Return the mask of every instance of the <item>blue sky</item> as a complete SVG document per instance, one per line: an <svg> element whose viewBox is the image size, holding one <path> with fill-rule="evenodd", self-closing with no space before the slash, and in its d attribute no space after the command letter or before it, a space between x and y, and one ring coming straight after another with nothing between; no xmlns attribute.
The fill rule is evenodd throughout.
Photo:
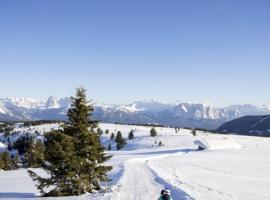
<svg viewBox="0 0 270 200"><path fill-rule="evenodd" d="M266 0L240 1L233 0L191 1L138 0L108 1L103 0L83 1L54 0L42 1L18 1L0 0L0 67L1 71L0 86L1 96L26 96L45 100L51 94L59 97L73 95L77 86L83 86L88 89L88 97L97 101L111 103L128 103L139 99L152 98L165 102L171 102L179 100L185 102L201 102L210 101L213 105L222 106L238 103L270 104L269 86L270 85L270 1Z"/></svg>

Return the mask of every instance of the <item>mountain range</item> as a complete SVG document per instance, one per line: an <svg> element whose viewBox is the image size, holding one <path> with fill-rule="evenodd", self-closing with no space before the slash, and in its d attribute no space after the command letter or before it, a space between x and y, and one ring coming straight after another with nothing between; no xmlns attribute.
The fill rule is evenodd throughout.
<svg viewBox="0 0 270 200"><path fill-rule="evenodd" d="M226 122L217 129L219 132L230 133L235 133L244 135L261 136L265 136L270 137L270 115L261 115L257 116L246 116L238 118L228 122Z"/></svg>
<svg viewBox="0 0 270 200"><path fill-rule="evenodd" d="M270 114L270 106L258 106L246 104L242 105L234 105L222 108L218 108L207 104L191 103L175 103L167 104L152 100L144 100L142 101L136 101L130 104L125 105L103 104L94 103L93 105L95 109L93 116L94 119L99 121L111 123L138 124L159 124L168 126L185 127L192 127L212 129L218 128L222 123L247 115L265 115ZM57 98L51 95L46 101L42 101L29 98L19 98L15 97L11 98L0 98L0 121L15 121L38 120L66 120L66 113L70 105L70 98Z"/></svg>

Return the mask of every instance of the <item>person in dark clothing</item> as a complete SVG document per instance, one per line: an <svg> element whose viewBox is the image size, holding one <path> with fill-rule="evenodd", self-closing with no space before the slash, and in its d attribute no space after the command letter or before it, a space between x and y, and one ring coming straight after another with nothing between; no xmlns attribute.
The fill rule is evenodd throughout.
<svg viewBox="0 0 270 200"><path fill-rule="evenodd" d="M161 195L158 200L173 200L170 195L170 190L166 188L162 190L161 191Z"/></svg>

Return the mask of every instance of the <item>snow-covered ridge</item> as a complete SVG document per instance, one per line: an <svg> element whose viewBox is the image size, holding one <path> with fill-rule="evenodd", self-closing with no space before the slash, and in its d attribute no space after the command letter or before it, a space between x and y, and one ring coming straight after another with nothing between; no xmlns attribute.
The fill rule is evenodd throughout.
<svg viewBox="0 0 270 200"><path fill-rule="evenodd" d="M0 101L0 114L8 114L10 112Z"/></svg>
<svg viewBox="0 0 270 200"><path fill-rule="evenodd" d="M13 97L9 98L0 98L0 102L7 107L15 107L32 108L36 108L41 106L45 103L44 102L30 98L20 97Z"/></svg>
<svg viewBox="0 0 270 200"><path fill-rule="evenodd" d="M219 108L203 103L183 103L179 102L173 103L164 103L154 100L145 99L147 100L135 101L129 104L107 104L95 102L91 102L95 108L94 115L93 114L94 119L104 122L112 123L116 122L128 124L137 123L143 123L160 124L170 126L189 127L212 128L217 128L225 122L247 115L265 115L270 114L270 106L265 105L260 107L251 105L234 105L224 108ZM43 101L37 100L30 98L19 98L15 97L9 98L0 98L0 120L40 120L45 119L58 120L62 120L66 119L66 113L70 105L70 97L58 98L54 96L50 96L47 100Z"/></svg>
<svg viewBox="0 0 270 200"><path fill-rule="evenodd" d="M4 106L8 108L12 108L17 107L17 108L34 109L42 109L59 108L67 106L69 106L70 101L68 97L64 98L58 98L54 96L49 96L51 97L48 97L47 101L36 100L31 98L23 97L18 97L4 98L0 98L0 105Z"/></svg>
<svg viewBox="0 0 270 200"><path fill-rule="evenodd" d="M197 112L197 116L215 118L217 113L214 113L218 110L227 111L235 111L249 113L266 112L270 112L270 105L266 105L258 106L246 104L233 105L223 108L218 108L208 104L204 103L186 103L182 102L170 103L163 103L156 100L150 99L146 99L141 101L135 101L129 104L111 104L99 103L95 102L94 105L95 107L99 107L105 110L110 109L122 111L132 112L149 111L154 112L166 110L171 109L177 105L179 111L181 110L184 112L189 112L190 109L196 109L200 112ZM35 108L38 109L47 109L68 107L70 104L70 97L58 98L55 96L50 96L46 101L38 100L32 98L22 97L0 98L0 108L2 108L2 113L5 106L7 108L11 107L15 107L31 109Z"/></svg>

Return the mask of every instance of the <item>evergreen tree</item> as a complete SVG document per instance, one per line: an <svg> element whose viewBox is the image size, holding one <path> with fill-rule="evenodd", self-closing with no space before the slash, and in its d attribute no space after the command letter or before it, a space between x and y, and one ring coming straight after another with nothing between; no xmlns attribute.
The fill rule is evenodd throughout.
<svg viewBox="0 0 270 200"><path fill-rule="evenodd" d="M134 130L132 130L130 131L128 136L129 140L132 140L134 137Z"/></svg>
<svg viewBox="0 0 270 200"><path fill-rule="evenodd" d="M114 140L115 136L113 132L112 133L110 137L111 140Z"/></svg>
<svg viewBox="0 0 270 200"><path fill-rule="evenodd" d="M192 131L191 132L194 137L195 137L197 133L196 134L196 129L192 129Z"/></svg>
<svg viewBox="0 0 270 200"><path fill-rule="evenodd" d="M117 143L121 142L122 138L123 139L121 131L118 131L115 138L115 142Z"/></svg>
<svg viewBox="0 0 270 200"><path fill-rule="evenodd" d="M153 128L155 127L151 128L150 132L150 136L153 137L157 136L157 132L155 128Z"/></svg>
<svg viewBox="0 0 270 200"><path fill-rule="evenodd" d="M91 116L93 112L93 108L86 99L85 89L79 88L77 90L76 97L71 97L72 103L67 115L69 120L67 124L63 125L62 129L53 131L47 134L45 140L45 158L42 167L52 175L48 178L44 178L40 177L32 171L28 171L34 180L38 181L38 188L44 196L59 196L78 195L89 192L93 192L93 190L101 190L100 182L104 181L108 181L107 172L111 170L113 167L101 165L111 157L104 154L104 148L99 141L99 137L94 129L97 128L97 122L91 120ZM44 189L51 186L55 186L52 190L46 193Z"/></svg>
<svg viewBox="0 0 270 200"><path fill-rule="evenodd" d="M24 161L24 165L27 167L41 167L44 160L44 146L42 142L40 141L32 141L29 148L25 154Z"/></svg>
<svg viewBox="0 0 270 200"><path fill-rule="evenodd" d="M33 138L27 135L21 137L17 140L16 141L13 146L14 149L17 149L19 154L22 155L26 153L30 147L31 143L33 142Z"/></svg>
<svg viewBox="0 0 270 200"><path fill-rule="evenodd" d="M11 157L11 158L13 169L15 169L19 168L21 160L20 159L19 155L17 153L16 155Z"/></svg>
<svg viewBox="0 0 270 200"><path fill-rule="evenodd" d="M103 132L101 128L97 128L97 133L100 137L103 133Z"/></svg>
<svg viewBox="0 0 270 200"><path fill-rule="evenodd" d="M8 152L6 151L0 154L0 169L6 170L10 170L15 168L13 164L12 160Z"/></svg>
<svg viewBox="0 0 270 200"><path fill-rule="evenodd" d="M116 136L115 141L117 144L116 146L117 150L121 149L122 148L126 145L126 141L125 140L122 136L122 133L119 131L118 131Z"/></svg>

